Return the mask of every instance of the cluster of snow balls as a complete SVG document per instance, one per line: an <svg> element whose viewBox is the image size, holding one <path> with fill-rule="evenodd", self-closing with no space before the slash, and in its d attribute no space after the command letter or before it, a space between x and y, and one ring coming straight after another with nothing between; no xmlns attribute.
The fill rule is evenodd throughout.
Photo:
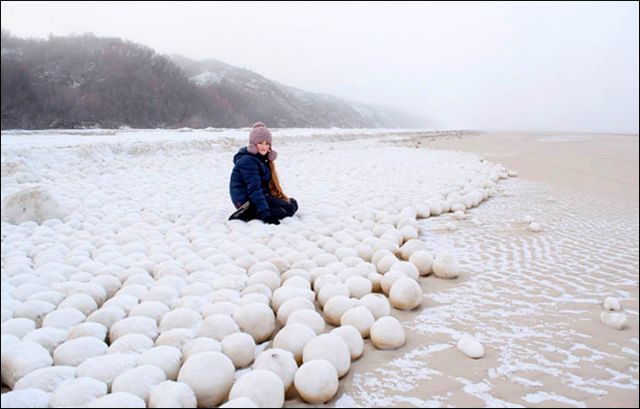
<svg viewBox="0 0 640 409"><path fill-rule="evenodd" d="M405 332L400 322L390 316L391 308L410 309L420 306L422 295L417 279L433 272L435 263L424 243L418 240L419 228L415 218L452 211L463 212L481 197L471 191L459 193L460 203L440 197L431 205L393 208L401 213L369 211L354 224L352 219L342 219L329 225L290 224L297 231L274 237L259 231L263 226L232 223L211 234L202 229L171 231L155 242L122 229L115 238L120 248L104 237L67 258L78 270L57 276L49 275L46 282L62 281L69 276L73 284L62 284L47 294L47 286L16 279L11 288L23 298L19 308L3 309L3 322L10 321L6 328L25 338L36 338L35 331L56 331L56 341L41 345L54 359L54 364L75 367L80 379L96 378L94 392L76 406L130 402L138 406L141 400L150 407L216 405L228 400L224 407L282 405L280 398L294 385L305 402L325 402L335 396L339 379L364 352L364 338L370 337L375 348L385 349L398 348L405 343ZM254 360L258 344L273 339L272 347ZM233 381L235 370L252 365L253 371ZM34 385L38 369L23 377L25 385ZM62 262L64 258L42 256L39 263ZM264 370L275 374L280 383L271 375L247 375ZM254 394L269 384L269 392ZM316 297L321 307L321 316L315 308ZM325 324L339 326L329 331ZM40 297L26 300L29 293ZM123 249L130 261L123 261ZM126 356L138 357L135 361L127 360ZM219 372L211 376L211 367ZM288 228L290 221L278 228Z"/></svg>
<svg viewBox="0 0 640 409"><path fill-rule="evenodd" d="M612 297L606 297L603 303L603 308L607 311L601 312L600 317L600 321L607 326L614 329L618 330L622 330L628 327L628 318L626 314L622 309L620 302L616 298Z"/></svg>
<svg viewBox="0 0 640 409"><path fill-rule="evenodd" d="M458 341L456 345L459 350L471 358L476 359L482 358L484 355L484 348L480 342L473 338L465 336Z"/></svg>

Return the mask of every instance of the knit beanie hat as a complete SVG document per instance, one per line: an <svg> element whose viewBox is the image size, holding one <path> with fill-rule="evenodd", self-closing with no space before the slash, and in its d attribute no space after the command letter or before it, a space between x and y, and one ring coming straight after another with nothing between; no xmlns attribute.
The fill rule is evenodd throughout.
<svg viewBox="0 0 640 409"><path fill-rule="evenodd" d="M250 139L248 147L248 151L253 154L257 154L258 152L257 144L265 141L272 145L272 136L270 131L263 122L256 122L252 127L249 135ZM274 161L277 157L277 153L272 148L267 156L269 160Z"/></svg>

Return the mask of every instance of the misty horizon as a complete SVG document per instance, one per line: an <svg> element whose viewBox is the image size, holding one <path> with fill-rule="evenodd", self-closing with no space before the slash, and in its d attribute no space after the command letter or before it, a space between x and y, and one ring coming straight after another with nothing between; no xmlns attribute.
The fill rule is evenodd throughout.
<svg viewBox="0 0 640 409"><path fill-rule="evenodd" d="M226 3L188 4L162 3L151 8L145 3L26 3L2 3L2 28L17 37L32 38L90 33L100 37L117 37L147 46L164 55L178 54L194 60L213 59L254 72L268 79L297 88L373 106L392 108L426 118L438 124L439 128L584 132L638 133L638 3L516 4L431 4L417 3L385 4L234 4Z"/></svg>

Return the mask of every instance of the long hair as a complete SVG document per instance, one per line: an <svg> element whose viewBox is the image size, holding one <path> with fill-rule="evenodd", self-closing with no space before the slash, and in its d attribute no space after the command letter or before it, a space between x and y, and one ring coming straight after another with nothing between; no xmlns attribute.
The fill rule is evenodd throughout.
<svg viewBox="0 0 640 409"><path fill-rule="evenodd" d="M269 185L271 195L277 198L288 201L289 199L284 193L281 185L279 179L275 166L275 163L269 159L268 163L271 173L271 179Z"/></svg>

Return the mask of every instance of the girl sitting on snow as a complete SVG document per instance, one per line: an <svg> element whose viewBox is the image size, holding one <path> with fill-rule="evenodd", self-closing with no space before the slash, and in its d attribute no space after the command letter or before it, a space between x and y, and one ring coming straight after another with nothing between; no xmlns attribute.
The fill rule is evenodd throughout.
<svg viewBox="0 0 640 409"><path fill-rule="evenodd" d="M246 221L258 219L270 224L279 224L281 219L289 216L293 216L298 209L298 205L295 199L287 197L282 190L275 167L274 161L277 157L277 152L271 149L272 135L264 123L258 122L253 125L250 135L249 145L240 149L233 158L234 166L230 180L230 191L231 199L237 210L228 220L236 219Z"/></svg>

